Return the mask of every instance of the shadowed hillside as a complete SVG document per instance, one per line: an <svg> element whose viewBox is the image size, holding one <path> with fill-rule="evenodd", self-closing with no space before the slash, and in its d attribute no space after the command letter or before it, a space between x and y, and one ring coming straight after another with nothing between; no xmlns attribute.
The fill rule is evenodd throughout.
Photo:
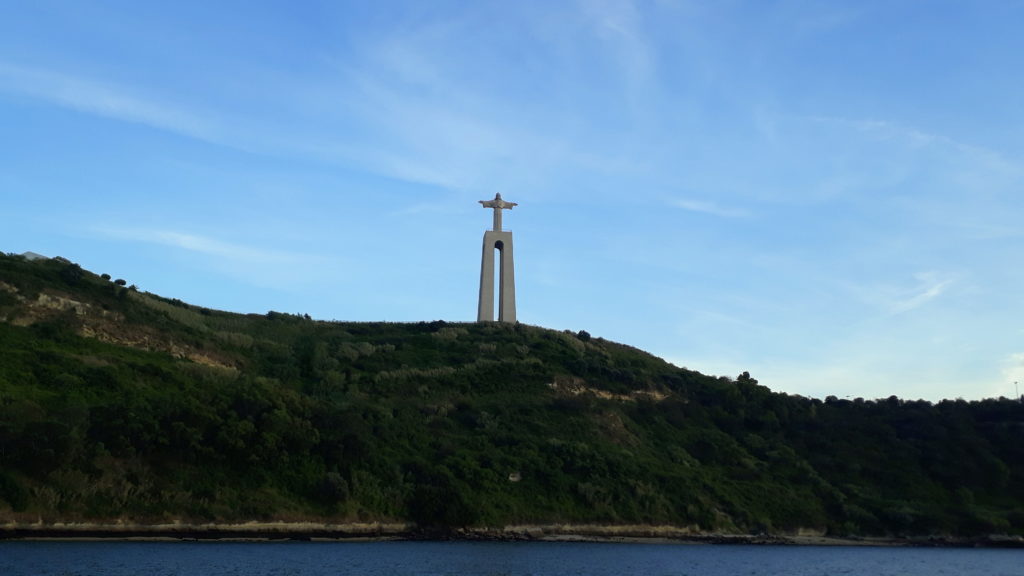
<svg viewBox="0 0 1024 576"><path fill-rule="evenodd" d="M1024 534L1024 407L1010 400L922 402L810 399L771 392L745 373L733 381L681 369L636 349L594 337L518 324L323 322L283 313L241 315L210 310L149 294L59 259L35 260L0 255L0 521L240 522L249 520L410 521L428 528L542 523L674 525L698 531L788 533L809 529L835 535L941 535Z"/></svg>

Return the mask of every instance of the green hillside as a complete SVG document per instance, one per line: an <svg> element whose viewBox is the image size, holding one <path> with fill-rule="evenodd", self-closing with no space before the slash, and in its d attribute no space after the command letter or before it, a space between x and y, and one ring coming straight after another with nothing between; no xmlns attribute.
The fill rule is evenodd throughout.
<svg viewBox="0 0 1024 576"><path fill-rule="evenodd" d="M519 324L325 322L283 313L241 315L206 309L142 292L59 259L33 261L0 254L0 521L240 522L249 520L412 521L422 527L500 526L529 523L576 523L673 525L731 533L788 533L807 528L835 535L945 535L1024 534L1024 406L1006 399L981 401L819 400L771 392L745 373L733 381L681 369L636 349L599 338Z"/></svg>

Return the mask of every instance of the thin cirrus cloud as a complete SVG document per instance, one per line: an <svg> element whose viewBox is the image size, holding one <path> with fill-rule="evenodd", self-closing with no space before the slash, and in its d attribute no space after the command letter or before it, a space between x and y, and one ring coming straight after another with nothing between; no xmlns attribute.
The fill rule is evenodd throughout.
<svg viewBox="0 0 1024 576"><path fill-rule="evenodd" d="M891 311L895 314L906 312L920 307L943 294L952 281L950 280L943 281L925 286L916 293L907 298L894 302L891 307Z"/></svg>
<svg viewBox="0 0 1024 576"><path fill-rule="evenodd" d="M26 95L64 107L117 120L142 124L209 142L222 143L223 139L214 121L178 107L134 94L127 88L48 70L29 68L0 62L0 90Z"/></svg>
<svg viewBox="0 0 1024 576"><path fill-rule="evenodd" d="M751 215L746 211L741 209L719 205L715 203L706 201L680 198L671 201L671 204L676 207L687 211L727 218L743 218Z"/></svg>
<svg viewBox="0 0 1024 576"><path fill-rule="evenodd" d="M298 155L322 160L335 161L352 155L353 148L331 140L325 140L318 134L284 133L268 130L264 123L238 115L237 111L229 115L215 110L200 111L175 101L171 95L156 96L136 86L91 78L50 69L35 68L0 62L0 91L28 97L57 106L116 121L142 125L176 135L249 153L272 153Z"/></svg>
<svg viewBox="0 0 1024 576"><path fill-rule="evenodd" d="M367 40L367 47L352 60L324 73L335 80L291 78L297 84L283 110L304 109L302 95L315 86L319 98L343 104L327 111L314 126L305 118L283 117L276 120L247 116L244 110L211 107L196 109L169 91L155 91L127 83L106 81L64 71L0 61L0 90L34 98L62 107L118 121L134 123L242 151L306 157L332 164L355 164L376 173L401 180L460 189L490 188L496 180L514 188L536 188L566 172L589 170L607 171L632 161L607 145L596 144L588 133L579 134L573 112L490 89L480 80L463 78L449 63L462 47L445 36L423 32ZM582 17L593 36L608 48L607 55L626 81L620 88L629 101L645 101L653 76L655 56L643 37L639 13L629 5L592 5Z"/></svg>
<svg viewBox="0 0 1024 576"><path fill-rule="evenodd" d="M270 264L286 262L305 262L312 263L322 260L320 256L276 249L268 249L252 246L227 242L206 236L166 230L149 230L104 228L95 230L100 235L124 241L130 241L161 245L201 254L236 263L263 264Z"/></svg>
<svg viewBox="0 0 1024 576"><path fill-rule="evenodd" d="M33 68L0 62L0 91L24 96L76 111L117 121L143 125L166 132L213 144L248 152L267 150L300 155L331 161L341 161L359 155L353 148L331 139L323 139L320 134L294 143L287 134L271 136L259 133L257 122L242 122L249 127L243 131L227 129L221 114L201 114L176 103L169 103L151 95L144 95L144 91L132 86L102 81L48 69ZM417 169L404 167L412 161L406 157L387 162L380 158L362 159L370 168L403 179L418 181L446 181L440 176L418 173L427 168Z"/></svg>
<svg viewBox="0 0 1024 576"><path fill-rule="evenodd" d="M915 275L915 283L909 287L898 287L888 286L878 289L868 299L873 301L889 316L894 316L910 312L923 307L941 297L954 284L955 278L934 272L923 272Z"/></svg>
<svg viewBox="0 0 1024 576"><path fill-rule="evenodd" d="M364 122L364 137L370 140L382 138L391 145L374 149L352 146L336 136L317 130L299 137L288 132L262 130L262 121L242 116L229 123L223 114L197 112L166 97L155 97L134 86L103 81L47 69L27 67L0 62L0 91L25 96L65 108L113 120L143 125L167 132L243 151L305 156L332 163L354 161L377 173L403 180L461 188L474 187L492 179L496 170L509 178L521 170L513 166L487 166L489 157L503 157L515 166L516 150L554 150L537 136L491 121L499 115L479 110L450 106L436 100L407 94L386 79L349 77L350 84L340 95L374 105L367 108L355 107Z"/></svg>
<svg viewBox="0 0 1024 576"><path fill-rule="evenodd" d="M592 159L593 153L579 142L553 131L541 132L528 123L516 119L534 113L515 98L466 85L452 93L451 88L459 85L459 78L449 76L442 66L423 65L432 71L412 86L408 84L402 71L406 66L390 58L381 60L369 57L358 67L339 67L334 70L343 80L342 86L334 88L351 115L358 119L361 137L371 142L385 142L383 146L364 146L346 152L350 159L378 173L403 180L463 190L492 189L496 181L508 189L535 188L543 183L545 175L591 164L604 165L609 163ZM395 48L392 43L388 54L415 52L411 47ZM430 60L425 54L419 54L419 60ZM547 119L548 112L541 110L540 114Z"/></svg>
<svg viewBox="0 0 1024 576"><path fill-rule="evenodd" d="M949 141L949 139L933 134L885 120L858 118L852 118L832 116L809 116L805 119L818 124L831 125L845 127L863 133L871 134L880 139L897 139L911 144L924 145L939 141Z"/></svg>
<svg viewBox="0 0 1024 576"><path fill-rule="evenodd" d="M1013 161L997 150L955 139L945 135L887 120L825 116L808 116L803 118L818 125L839 127L863 134L877 140L897 143L909 149L921 149L934 148L950 152L963 163L970 163L980 168L986 168L987 174L995 171L1007 173L1019 178L1024 170L1018 162Z"/></svg>
<svg viewBox="0 0 1024 576"><path fill-rule="evenodd" d="M655 52L646 39L639 11L633 4L618 2L589 2L581 4L583 11L597 37L605 41L614 51L614 59L626 80L626 92L634 111L643 109L643 104L652 89L656 71Z"/></svg>

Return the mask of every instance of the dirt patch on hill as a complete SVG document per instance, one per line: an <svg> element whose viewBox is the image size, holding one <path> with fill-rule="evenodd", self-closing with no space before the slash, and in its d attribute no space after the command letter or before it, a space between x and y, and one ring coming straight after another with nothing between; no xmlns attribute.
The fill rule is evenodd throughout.
<svg viewBox="0 0 1024 576"><path fill-rule="evenodd" d="M41 292L35 300L29 300L20 295L16 287L0 282L0 289L13 294L20 300L15 311L0 319L17 326L29 326L72 314L68 320L80 336L96 339L107 343L150 351L164 352L176 358L186 359L196 363L230 370L238 369L231 358L215 350L199 349L194 346L175 341L155 330L127 322L123 314L105 309L97 304L76 299L67 294L51 291Z"/></svg>
<svg viewBox="0 0 1024 576"><path fill-rule="evenodd" d="M576 396L586 394L592 395L598 398L623 402L634 402L642 398L658 402L668 397L668 393L656 390L634 390L624 394L618 394L592 387L582 378L571 376L556 377L554 381L548 384L551 389L563 395Z"/></svg>

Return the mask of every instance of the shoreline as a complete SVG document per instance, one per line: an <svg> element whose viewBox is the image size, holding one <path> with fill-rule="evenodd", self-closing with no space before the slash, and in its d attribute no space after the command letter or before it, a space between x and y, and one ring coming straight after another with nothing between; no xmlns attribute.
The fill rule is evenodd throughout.
<svg viewBox="0 0 1024 576"><path fill-rule="evenodd" d="M1024 548L1024 538L1018 536L992 535L969 537L936 536L898 537L836 537L819 534L733 534L700 532L688 527L641 525L578 525L564 524L507 526L500 528L475 528L422 530L409 523L391 522L342 523L284 522L134 524L130 523L12 523L0 524L0 541L23 540L70 541L209 541L232 542L306 541L329 542L430 541L553 542L643 543L723 545L826 546L952 547Z"/></svg>

